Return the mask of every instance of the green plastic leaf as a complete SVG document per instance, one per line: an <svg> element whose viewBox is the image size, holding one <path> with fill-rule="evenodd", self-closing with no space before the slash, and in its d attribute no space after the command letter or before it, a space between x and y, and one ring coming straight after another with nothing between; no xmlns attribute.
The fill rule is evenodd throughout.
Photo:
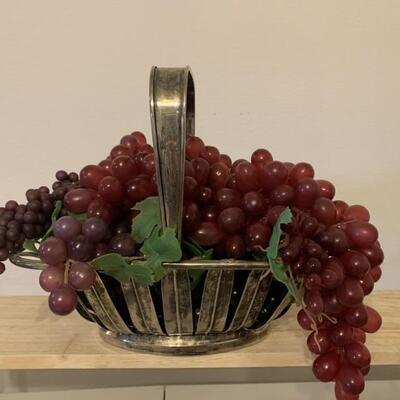
<svg viewBox="0 0 400 400"><path fill-rule="evenodd" d="M291 222L293 216L291 211L289 207L286 207L282 212L278 218L273 228L268 248L267 249L267 255L268 259L276 259L278 256L279 245L281 237L282 232L281 225L283 224L287 224Z"/></svg>
<svg viewBox="0 0 400 400"><path fill-rule="evenodd" d="M52 213L51 218L52 224L44 235L40 240L41 242L48 238L52 233L53 229L53 225L54 223L58 218L62 208L63 204L61 200L57 200L55 204L55 207Z"/></svg>
<svg viewBox="0 0 400 400"><path fill-rule="evenodd" d="M182 254L180 244L176 236L175 230L172 228L166 228L164 229L154 229L150 236L144 243L140 250L146 258L154 257L158 257L161 262L174 262L178 261L182 258Z"/></svg>
<svg viewBox="0 0 400 400"><path fill-rule="evenodd" d="M150 237L156 226L161 226L161 221L159 199L158 197L149 197L141 202L137 203L133 209L139 211L139 214L134 218L132 222L132 235L136 242L141 243L146 239Z"/></svg>
<svg viewBox="0 0 400 400"><path fill-rule="evenodd" d="M154 281L154 272L147 266L145 261L134 260L131 264L123 257L116 253L111 253L99 257L95 259L90 263L95 269L103 271L107 275L111 276L121 282L128 282L131 278L141 283L150 284Z"/></svg>
<svg viewBox="0 0 400 400"><path fill-rule="evenodd" d="M75 214L77 213L68 212L68 215L82 222L84 222L88 219L87 214L88 213L83 213Z"/></svg>
<svg viewBox="0 0 400 400"><path fill-rule="evenodd" d="M287 207L280 215L275 224L273 228L272 233L270 239L269 245L266 252L266 256L271 269L271 271L275 279L285 284L292 296L296 298L296 292L293 287L293 284L290 279L288 275L288 266L282 262L282 260L278 257L279 245L281 238L282 232L281 225L290 223L293 216L290 209Z"/></svg>
<svg viewBox="0 0 400 400"><path fill-rule="evenodd" d="M25 239L24 243L23 244L23 249L27 251L31 252L35 254L37 254L38 251L36 245L37 242L33 239Z"/></svg>

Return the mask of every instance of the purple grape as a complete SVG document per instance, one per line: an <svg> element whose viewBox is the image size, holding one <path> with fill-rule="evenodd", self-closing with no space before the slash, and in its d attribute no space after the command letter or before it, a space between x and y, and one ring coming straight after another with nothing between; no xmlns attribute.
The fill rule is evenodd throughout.
<svg viewBox="0 0 400 400"><path fill-rule="evenodd" d="M56 221L53 226L53 230L54 236L66 242L69 242L81 233L82 226L81 222L74 218L70 216L63 216Z"/></svg>
<svg viewBox="0 0 400 400"><path fill-rule="evenodd" d="M52 312L58 315L65 315L69 314L76 308L77 304L77 293L71 288L67 286L63 286L53 290L50 294L48 301L49 307Z"/></svg>
<svg viewBox="0 0 400 400"><path fill-rule="evenodd" d="M88 264L83 262L74 262L71 266L69 270L69 285L76 290L88 290L93 285L96 278L96 274L94 269Z"/></svg>
<svg viewBox="0 0 400 400"><path fill-rule="evenodd" d="M64 266L49 266L42 271L39 277L39 283L43 290L50 292L64 285Z"/></svg>
<svg viewBox="0 0 400 400"><path fill-rule="evenodd" d="M132 256L135 254L136 250L136 243L129 233L124 233L116 235L112 238L109 244L109 246L111 251L119 254L126 257Z"/></svg>
<svg viewBox="0 0 400 400"><path fill-rule="evenodd" d="M94 246L84 235L80 235L75 238L69 242L68 247L68 253L69 257L75 261L87 261L91 259L94 254L95 250Z"/></svg>
<svg viewBox="0 0 400 400"><path fill-rule="evenodd" d="M65 243L61 239L54 237L50 237L41 244L39 248L38 254L41 261L49 265L56 265L63 264L67 257L67 251Z"/></svg>
<svg viewBox="0 0 400 400"><path fill-rule="evenodd" d="M101 218L97 217L91 217L84 222L82 230L85 237L93 243L97 243L102 241L108 233L108 229L106 224Z"/></svg>

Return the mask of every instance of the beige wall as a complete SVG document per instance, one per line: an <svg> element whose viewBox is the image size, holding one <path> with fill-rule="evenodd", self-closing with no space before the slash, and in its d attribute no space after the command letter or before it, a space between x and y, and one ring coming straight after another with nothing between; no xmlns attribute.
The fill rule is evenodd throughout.
<svg viewBox="0 0 400 400"><path fill-rule="evenodd" d="M252 149L263 146L269 148L278 159L298 161L307 160L315 166L318 176L336 182L338 196L352 203L363 203L371 210L373 221L381 228L381 240L388 256L380 287L399 288L399 197L400 55L400 2L384 0L288 1L102 1L0 0L0 133L1 137L0 170L1 183L0 204L13 196L22 201L25 188L51 182L53 171L60 168L79 170L80 166L100 160L122 134L138 128L149 133L148 92L148 76L151 65L168 66L191 65L195 75L197 95L197 132L208 142L237 157L250 155ZM39 293L35 273L10 269L0 280L0 294Z"/></svg>

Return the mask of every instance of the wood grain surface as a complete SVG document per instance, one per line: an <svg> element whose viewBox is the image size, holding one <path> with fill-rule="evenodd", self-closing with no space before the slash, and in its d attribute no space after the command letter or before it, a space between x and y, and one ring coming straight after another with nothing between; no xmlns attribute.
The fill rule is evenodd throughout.
<svg viewBox="0 0 400 400"><path fill-rule="evenodd" d="M296 309L292 308L286 315L272 324L268 333L260 342L233 351L211 355L193 356L165 356L127 351L105 344L99 336L97 326L82 319L77 313L64 317L53 316L47 306L47 297L0 297L0 369L123 369L228 368L258 368L299 367L310 366L312 359L305 346L306 334L296 325ZM378 291L369 297L367 303L379 310L385 322L377 334L369 335L367 342L373 356L373 363L378 366L400 366L400 319L399 315L400 291Z"/></svg>

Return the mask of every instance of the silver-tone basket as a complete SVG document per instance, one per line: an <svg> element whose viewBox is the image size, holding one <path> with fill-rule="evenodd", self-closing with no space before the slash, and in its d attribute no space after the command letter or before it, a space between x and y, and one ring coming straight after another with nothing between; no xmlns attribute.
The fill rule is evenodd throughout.
<svg viewBox="0 0 400 400"><path fill-rule="evenodd" d="M100 333L106 342L126 349L175 354L197 354L225 350L245 344L264 335L270 322L282 313L290 305L290 298L280 284L273 280L267 263L247 260L187 260L176 263L164 263L167 273L160 283L152 286L143 285L132 280L128 283L121 284L112 278L99 273L92 288L79 294L78 312L86 319L100 325ZM186 135L194 135L194 84L190 68L164 68L152 67L150 79L150 107L162 225L175 228L179 240L181 236L185 150ZM25 253L12 255L10 259L15 265L37 269L44 269L43 263ZM200 285L192 292L189 270L205 270L204 277Z"/></svg>

